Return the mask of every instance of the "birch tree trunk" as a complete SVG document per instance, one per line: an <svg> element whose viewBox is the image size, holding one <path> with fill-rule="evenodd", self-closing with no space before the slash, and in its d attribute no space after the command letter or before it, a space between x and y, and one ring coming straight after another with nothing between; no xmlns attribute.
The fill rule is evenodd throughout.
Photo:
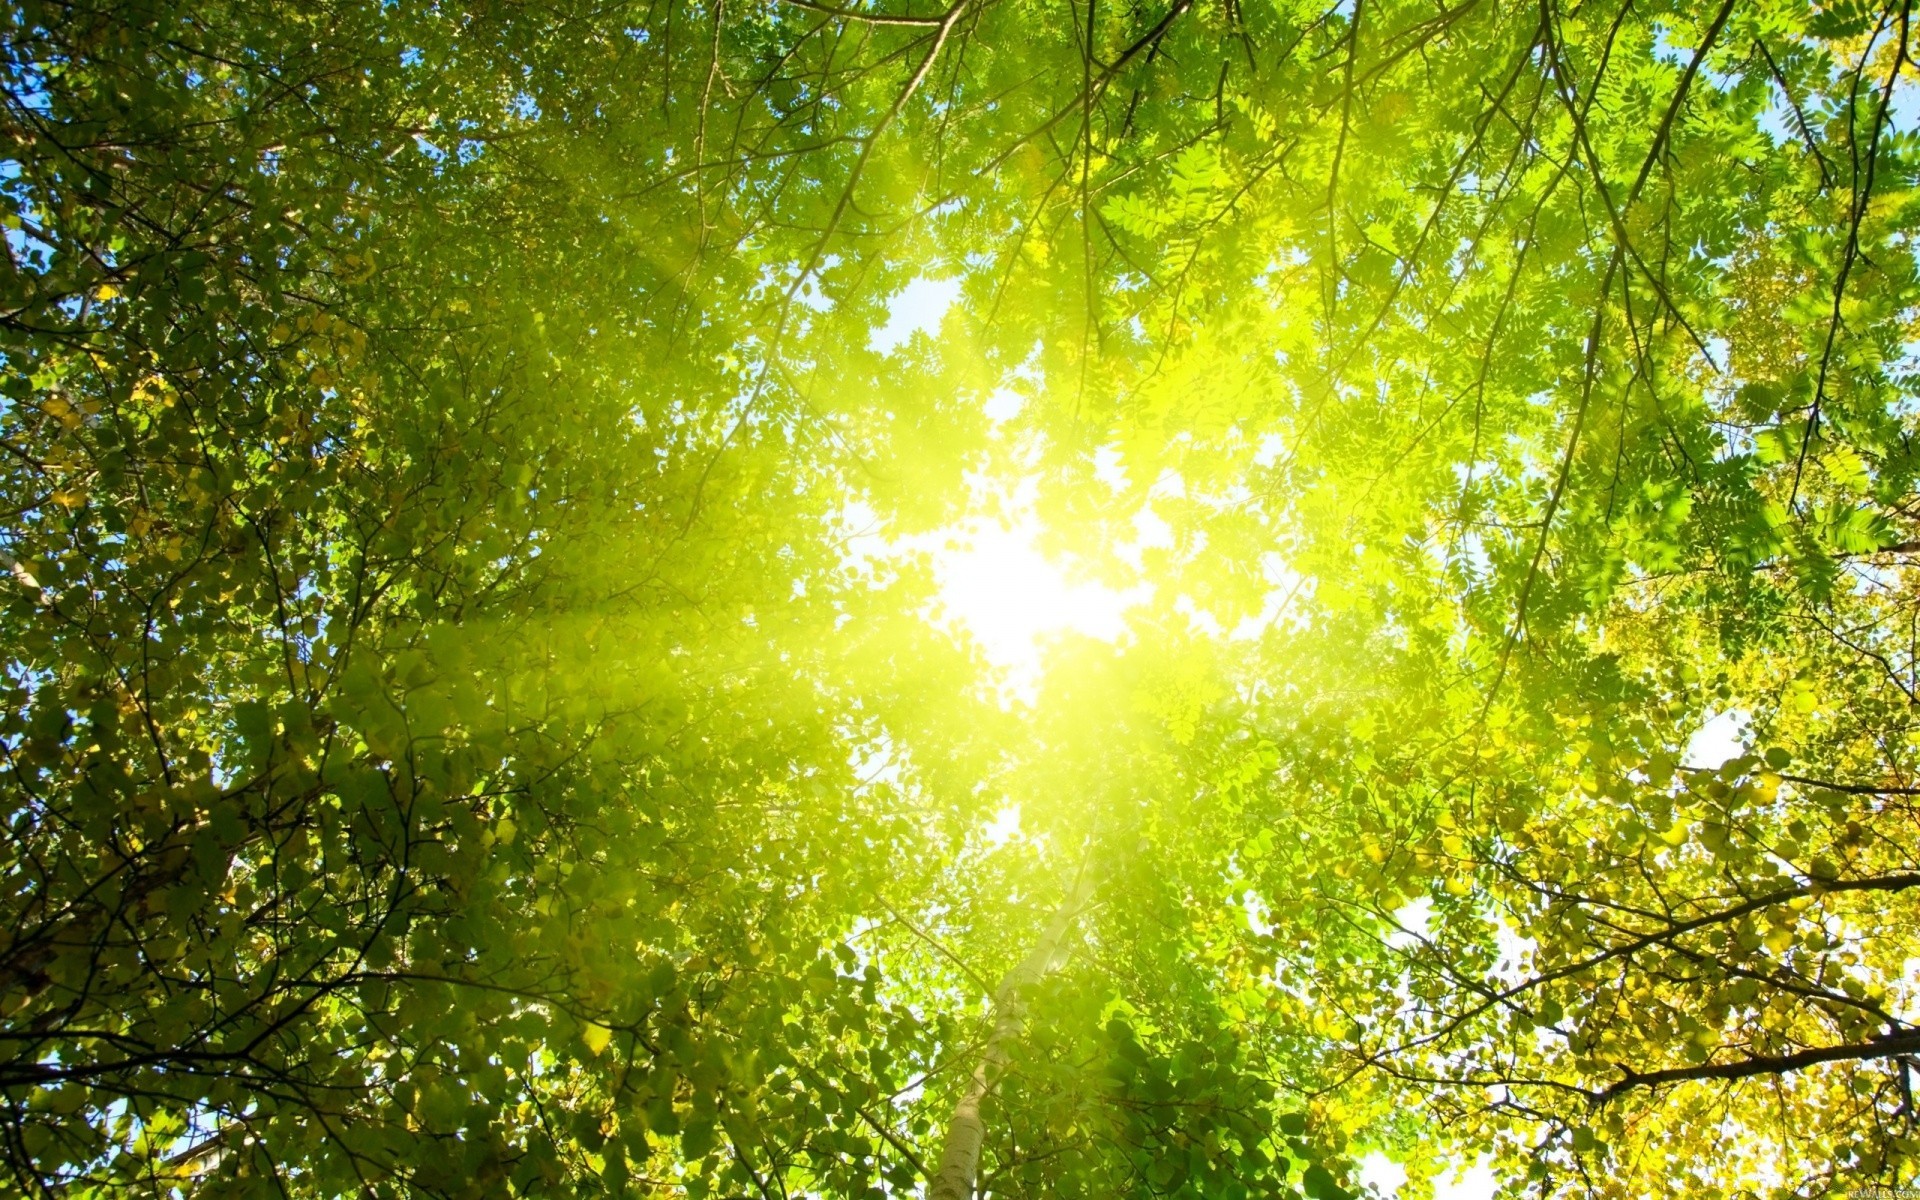
<svg viewBox="0 0 1920 1200"><path fill-rule="evenodd" d="M1061 904L1031 952L1004 977L995 992L993 1025L967 1086L955 1106L949 1122L939 1163L932 1177L928 1200L971 1200L977 1180L980 1154L986 1133L981 1107L996 1086L1009 1054L1024 1025L1023 990L1057 968L1068 957L1068 936L1077 922L1090 886L1083 868L1070 894Z"/></svg>

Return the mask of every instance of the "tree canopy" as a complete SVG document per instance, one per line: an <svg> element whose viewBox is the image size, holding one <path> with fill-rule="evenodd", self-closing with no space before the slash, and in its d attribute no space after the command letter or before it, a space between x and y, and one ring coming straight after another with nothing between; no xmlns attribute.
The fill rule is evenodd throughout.
<svg viewBox="0 0 1920 1200"><path fill-rule="evenodd" d="M1874 0L1141 0L553 0L543 3L0 3L0 816L0 1194L43 1197L965 1197L1418 1198L1481 1161L1511 1196L1801 1198L1913 1184L1920 1155L1920 255L1920 77L1910 5ZM966 531L1018 521L1079 596L1122 597L1123 630L1054 633L1024 693L952 597Z"/></svg>

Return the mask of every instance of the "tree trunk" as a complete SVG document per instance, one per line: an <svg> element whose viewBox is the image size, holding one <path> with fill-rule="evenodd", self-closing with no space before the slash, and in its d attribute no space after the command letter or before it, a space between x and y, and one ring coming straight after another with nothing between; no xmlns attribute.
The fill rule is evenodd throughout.
<svg viewBox="0 0 1920 1200"><path fill-rule="evenodd" d="M994 995L993 1026L966 1087L955 1106L947 1131L939 1163L932 1177L928 1200L972 1200L985 1133L981 1107L996 1086L1013 1044L1020 1035L1024 1022L1023 990L1057 968L1066 959L1069 935L1077 921L1089 888L1084 869L1031 952L1003 978Z"/></svg>

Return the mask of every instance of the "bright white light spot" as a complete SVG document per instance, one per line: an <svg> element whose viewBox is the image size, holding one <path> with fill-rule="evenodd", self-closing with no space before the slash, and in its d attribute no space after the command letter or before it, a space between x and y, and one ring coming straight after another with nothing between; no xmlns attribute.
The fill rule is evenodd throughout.
<svg viewBox="0 0 1920 1200"><path fill-rule="evenodd" d="M1005 673L1010 690L1028 699L1037 680L1043 641L1050 636L1068 631L1105 641L1114 641L1125 631L1125 612L1145 599L1149 591L1144 583L1121 591L1091 581L1071 579L1064 568L1047 557L1035 545L1038 527L1031 514L1024 514L1011 526L985 520L974 520L948 533L947 544L933 551L932 563L943 613L963 625L991 662Z"/></svg>
<svg viewBox="0 0 1920 1200"><path fill-rule="evenodd" d="M892 739L883 735L872 744L855 749L850 756L850 765L862 789L877 786L883 787L897 785L901 776L901 763Z"/></svg>
<svg viewBox="0 0 1920 1200"><path fill-rule="evenodd" d="M1171 525L1153 511L1150 505L1142 505L1131 518L1135 537L1129 542L1115 547L1116 555L1137 571L1145 571L1144 553L1151 549L1171 549L1174 544Z"/></svg>
<svg viewBox="0 0 1920 1200"><path fill-rule="evenodd" d="M1217 638L1221 636L1224 631L1219 619L1209 611L1199 608L1190 596L1182 594L1175 599L1175 611L1187 617L1191 627L1207 636Z"/></svg>
<svg viewBox="0 0 1920 1200"><path fill-rule="evenodd" d="M1683 756L1684 765L1695 768L1716 769L1724 763L1744 753L1744 732L1751 715L1737 708L1713 716L1691 737Z"/></svg>
<svg viewBox="0 0 1920 1200"><path fill-rule="evenodd" d="M841 510L839 524L843 548L850 562L863 568L869 568L875 559L884 557L891 549L884 534L880 518L870 506L858 498L847 500Z"/></svg>
<svg viewBox="0 0 1920 1200"><path fill-rule="evenodd" d="M1094 456L1094 473L1096 478L1107 485L1111 490L1122 491L1127 487L1128 479L1120 451L1112 445L1096 449Z"/></svg>
<svg viewBox="0 0 1920 1200"><path fill-rule="evenodd" d="M1174 544L1171 525L1149 507L1142 507L1134 517L1137 543L1141 548L1170 548Z"/></svg>
<svg viewBox="0 0 1920 1200"><path fill-rule="evenodd" d="M1264 937L1271 934L1274 927L1267 917L1269 911L1263 899L1252 888L1245 890L1242 900L1242 906L1249 928L1254 934Z"/></svg>
<svg viewBox="0 0 1920 1200"><path fill-rule="evenodd" d="M1483 1157L1473 1167L1457 1168L1447 1176L1434 1180L1434 1200L1492 1200L1497 1190L1497 1182L1487 1159Z"/></svg>
<svg viewBox="0 0 1920 1200"><path fill-rule="evenodd" d="M991 422L998 423L1009 420L1018 415L1025 405L1025 397L1018 392L1008 387L1001 387L991 393L983 406L983 413Z"/></svg>
<svg viewBox="0 0 1920 1200"><path fill-rule="evenodd" d="M1428 896L1419 896L1398 909L1391 915L1398 928L1387 934L1385 940L1388 946L1395 949L1403 949L1417 944L1429 935L1432 912L1432 899Z"/></svg>
<svg viewBox="0 0 1920 1200"><path fill-rule="evenodd" d="M1362 1186L1382 1197L1394 1197L1407 1180L1407 1171L1382 1152L1373 1150L1359 1161L1357 1177Z"/></svg>
<svg viewBox="0 0 1920 1200"><path fill-rule="evenodd" d="M877 352L887 355L918 332L936 334L947 310L960 295L959 281L931 279L923 276L916 278L888 301L888 323L870 335L870 346Z"/></svg>
<svg viewBox="0 0 1920 1200"><path fill-rule="evenodd" d="M1537 941L1523 935L1517 927L1502 920L1495 928L1496 942L1500 954L1488 972L1492 977L1516 986L1530 976L1538 947Z"/></svg>
<svg viewBox="0 0 1920 1200"><path fill-rule="evenodd" d="M995 819L983 828L982 833L983 838L989 848L996 848L1021 835L1021 813L1018 803L1010 803L996 815Z"/></svg>

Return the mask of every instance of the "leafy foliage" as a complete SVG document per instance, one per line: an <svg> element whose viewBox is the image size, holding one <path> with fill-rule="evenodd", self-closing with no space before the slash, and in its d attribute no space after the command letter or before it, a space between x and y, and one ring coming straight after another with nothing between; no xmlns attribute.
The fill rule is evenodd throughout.
<svg viewBox="0 0 1920 1200"><path fill-rule="evenodd" d="M1797 1195L1914 1179L1920 870L1916 857L1916 181L1911 11L1883 4L1194 3L1112 9L1037 1L459 6L133 3L1 6L0 535L0 879L0 1144L19 1195L1359 1196L1374 1154L1405 1164L1411 1190L1484 1153L1516 1195ZM1057 638L1033 698L1009 701L963 627L930 618L942 568L913 552L973 517L996 488L1032 496L1049 551L1138 599L1121 639ZM949 280L961 298L928 333L880 337L910 283ZM1708 762L1701 727L1743 729Z"/></svg>

